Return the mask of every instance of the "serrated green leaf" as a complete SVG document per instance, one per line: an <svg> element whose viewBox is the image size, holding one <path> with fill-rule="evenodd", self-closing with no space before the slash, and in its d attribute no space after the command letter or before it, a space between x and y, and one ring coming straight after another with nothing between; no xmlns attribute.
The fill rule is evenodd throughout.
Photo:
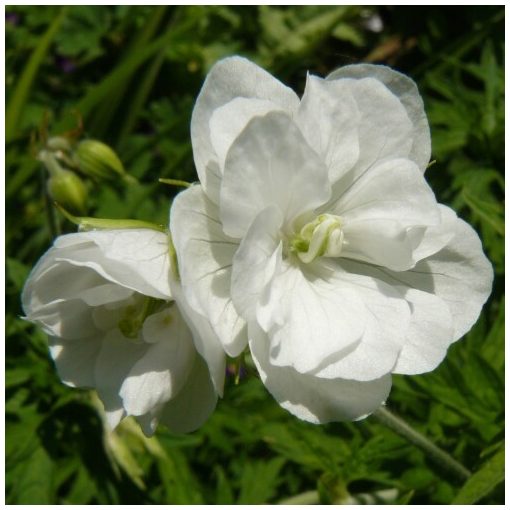
<svg viewBox="0 0 510 510"><path fill-rule="evenodd" d="M505 458L504 449L502 449L489 460L475 473L471 477L465 484L452 502L452 504L466 505L476 503L486 496L500 483L504 480L505 466Z"/></svg>
<svg viewBox="0 0 510 510"><path fill-rule="evenodd" d="M285 459L281 457L277 457L267 461L256 461L245 464L241 478L241 489L237 504L257 504L268 503L275 492L280 482L279 473L285 463Z"/></svg>

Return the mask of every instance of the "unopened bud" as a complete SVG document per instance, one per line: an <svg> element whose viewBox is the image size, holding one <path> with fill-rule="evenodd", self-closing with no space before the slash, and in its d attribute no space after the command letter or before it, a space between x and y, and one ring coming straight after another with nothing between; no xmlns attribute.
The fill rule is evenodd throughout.
<svg viewBox="0 0 510 510"><path fill-rule="evenodd" d="M61 169L60 171L51 175L47 182L47 186L48 192L52 199L66 209L76 214L83 214L86 212L87 190L82 180L72 171Z"/></svg>
<svg viewBox="0 0 510 510"><path fill-rule="evenodd" d="M79 143L75 153L75 157L81 172L86 175L98 180L114 180L120 178L127 182L136 182L136 180L127 174L120 160L117 155L108 145L96 140L85 140Z"/></svg>

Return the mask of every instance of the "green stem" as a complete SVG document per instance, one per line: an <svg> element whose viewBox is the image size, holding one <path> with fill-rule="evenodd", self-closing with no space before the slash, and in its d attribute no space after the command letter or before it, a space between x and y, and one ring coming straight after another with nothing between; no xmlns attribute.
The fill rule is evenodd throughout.
<svg viewBox="0 0 510 510"><path fill-rule="evenodd" d="M48 193L46 181L46 171L44 166L41 166L41 184L43 192L47 219L50 238L51 242L60 235L60 227L57 221L53 205L52 200Z"/></svg>
<svg viewBox="0 0 510 510"><path fill-rule="evenodd" d="M382 407L372 414L380 423L386 426L422 450L434 462L439 466L447 470L458 479L464 482L471 476L471 472L446 452L437 446L423 435L414 429L401 418L396 416L386 408Z"/></svg>

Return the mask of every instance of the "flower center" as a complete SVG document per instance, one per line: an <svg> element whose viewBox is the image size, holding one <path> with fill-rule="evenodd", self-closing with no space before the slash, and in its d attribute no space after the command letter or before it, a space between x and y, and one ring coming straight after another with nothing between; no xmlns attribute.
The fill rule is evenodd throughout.
<svg viewBox="0 0 510 510"><path fill-rule="evenodd" d="M329 214L321 214L311 222L304 225L299 232L290 240L290 251L296 253L300 260L305 263L309 263L321 256L328 257L339 257L341 253L344 240L344 234L342 228L343 222L341 217Z"/></svg>
<svg viewBox="0 0 510 510"><path fill-rule="evenodd" d="M164 300L143 296L137 304L129 305L124 309L123 317L119 320L118 325L119 329L126 338L136 339L140 330L141 329L146 318L160 310L162 305L166 303Z"/></svg>

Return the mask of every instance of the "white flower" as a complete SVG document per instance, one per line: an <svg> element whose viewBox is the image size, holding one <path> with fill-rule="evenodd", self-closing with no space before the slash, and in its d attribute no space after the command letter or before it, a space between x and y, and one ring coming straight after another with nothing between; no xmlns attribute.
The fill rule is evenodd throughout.
<svg viewBox="0 0 510 510"><path fill-rule="evenodd" d="M208 317L229 356L237 356L248 344L264 384L282 406L301 418L313 422L362 418L380 406L389 394L392 374L417 374L433 370L445 356L448 346L471 328L491 290L492 268L483 253L477 234L449 208L438 204L423 175L430 158L430 137L427 119L415 84L407 77L384 66L355 65L342 68L325 79L308 76L302 100L266 72L243 58L233 57L214 65L196 102L191 127L194 156L201 184L182 192L172 204L171 229L179 263L183 291L192 309Z"/></svg>
<svg viewBox="0 0 510 510"><path fill-rule="evenodd" d="M180 288L171 278L167 234L149 229L127 229L123 230L98 230L60 236L33 269L25 285L22 300L27 319L36 323L49 335L50 350L61 379L69 386L95 388L104 405L109 425L113 428L127 415L135 416L148 436L152 434L160 421L176 432L187 432L198 428L215 408L218 395L222 393L225 365L224 354L220 344L204 318L189 309L185 303L177 303ZM192 320L192 332L187 325Z"/></svg>

